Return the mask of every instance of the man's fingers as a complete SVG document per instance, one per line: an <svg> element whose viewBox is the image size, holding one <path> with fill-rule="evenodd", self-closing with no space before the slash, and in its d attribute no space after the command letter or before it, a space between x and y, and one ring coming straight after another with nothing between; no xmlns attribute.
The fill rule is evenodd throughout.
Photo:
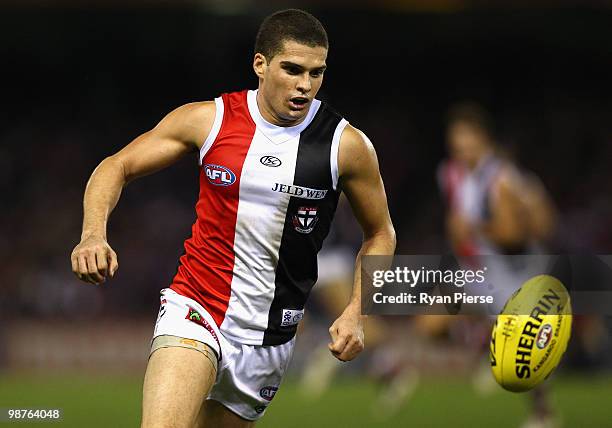
<svg viewBox="0 0 612 428"><path fill-rule="evenodd" d="M334 324L328 330L332 340L332 342L335 342L337 335L338 331Z"/></svg>
<svg viewBox="0 0 612 428"><path fill-rule="evenodd" d="M86 269L86 264L83 258L83 265L82 263L83 268L80 268L81 264L79 261L79 256L73 253L71 256L71 261L73 273L76 275L79 280L83 281L87 281L87 280L84 275L82 269Z"/></svg>
<svg viewBox="0 0 612 428"><path fill-rule="evenodd" d="M74 274L78 277L80 277L79 274L78 262L77 257L73 254L71 254L71 267Z"/></svg>
<svg viewBox="0 0 612 428"><path fill-rule="evenodd" d="M350 337L345 334L341 334L336 337L336 339L332 342L334 343L329 344L329 349L334 353L338 354L342 353Z"/></svg>
<svg viewBox="0 0 612 428"><path fill-rule="evenodd" d="M78 275L81 280L87 282L92 283L92 281L88 273L87 263L86 260L85 256L81 254L77 256L78 270Z"/></svg>
<svg viewBox="0 0 612 428"><path fill-rule="evenodd" d="M359 339L354 337L346 348L346 352L348 360L351 360L357 356L364 348L363 342Z"/></svg>
<svg viewBox="0 0 612 428"><path fill-rule="evenodd" d="M356 319L349 314L345 317L344 315L334 322L329 330L333 342L328 344L328 348L335 357L342 361L351 361L357 354L363 350L363 328L358 318Z"/></svg>
<svg viewBox="0 0 612 428"><path fill-rule="evenodd" d="M98 268L97 266L95 253L92 252L86 256L87 268L87 272L89 276L94 284L98 284L102 282L103 278L98 272Z"/></svg>
<svg viewBox="0 0 612 428"><path fill-rule="evenodd" d="M104 282L108 277L112 277L118 268L117 255L103 238L94 236L90 236L81 241L72 252L71 257L72 271L83 281L98 285Z"/></svg>
<svg viewBox="0 0 612 428"><path fill-rule="evenodd" d="M346 345L343 351L339 354L334 356L340 360L343 361L350 361L356 357L364 348L363 343L360 339L353 337Z"/></svg>
<svg viewBox="0 0 612 428"><path fill-rule="evenodd" d="M117 255L111 248L108 255L109 266L110 268L110 276L113 277L118 268L118 262Z"/></svg>
<svg viewBox="0 0 612 428"><path fill-rule="evenodd" d="M108 273L108 250L105 251L103 250L96 253L97 272L102 276L103 280L107 278L106 277Z"/></svg>

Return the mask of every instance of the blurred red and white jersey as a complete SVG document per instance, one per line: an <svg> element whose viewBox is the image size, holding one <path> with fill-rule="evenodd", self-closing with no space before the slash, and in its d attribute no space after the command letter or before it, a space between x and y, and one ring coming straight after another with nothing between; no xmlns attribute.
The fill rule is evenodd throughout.
<svg viewBox="0 0 612 428"><path fill-rule="evenodd" d="M438 168L438 183L449 211L459 213L472 224L479 224L490 220L492 199L495 198L494 189L495 182L503 168L518 175L518 173L514 167L493 155L489 155L482 159L474 169L470 170L458 162L453 160L444 161ZM488 254L499 254L504 252L496 244L480 234L474 234L469 242L459 250L459 256L470 256Z"/></svg>
<svg viewBox="0 0 612 428"><path fill-rule="evenodd" d="M491 220L491 206L497 197L496 184L502 173L513 182L514 186L527 192L530 185L529 178L524 176L514 165L493 155L489 155L481 160L477 167L471 171L456 161L450 160L443 162L438 169L438 181L440 189L446 200L448 210L460 214L474 226ZM460 265L468 267L487 268L486 280L491 294L495 297L491 310L495 314L499 312L510 295L528 279L545 271L547 259L543 257L523 257L540 253L540 248L536 242L529 240L523 245L517 248L508 249L501 247L481 233L476 232L456 250Z"/></svg>

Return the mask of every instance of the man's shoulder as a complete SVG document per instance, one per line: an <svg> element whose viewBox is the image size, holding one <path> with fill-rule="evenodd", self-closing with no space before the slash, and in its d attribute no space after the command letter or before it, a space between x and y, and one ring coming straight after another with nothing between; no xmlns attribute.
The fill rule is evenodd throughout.
<svg viewBox="0 0 612 428"><path fill-rule="evenodd" d="M364 170L374 166L378 169L377 164L377 156L373 145L367 136L360 130L347 123L341 135L338 159L340 176L345 177L349 177Z"/></svg>
<svg viewBox="0 0 612 428"><path fill-rule="evenodd" d="M155 128L157 130L180 141L193 143L200 147L202 142L211 130L215 117L216 109L214 101L199 101L181 105L168 114Z"/></svg>
<svg viewBox="0 0 612 428"><path fill-rule="evenodd" d="M361 151L367 151L374 150L373 146L371 142L364 132L348 123L344 128L341 137L341 148L347 150L360 152Z"/></svg>
<svg viewBox="0 0 612 428"><path fill-rule="evenodd" d="M216 110L216 105L215 101L198 101L196 102L191 102L183 105L178 108L185 116L207 116L211 115L214 117Z"/></svg>
<svg viewBox="0 0 612 428"><path fill-rule="evenodd" d="M215 118L216 110L216 106L214 101L199 101L185 104L179 107L175 111L176 115L175 120L176 125L181 127L201 129L201 128L210 129Z"/></svg>

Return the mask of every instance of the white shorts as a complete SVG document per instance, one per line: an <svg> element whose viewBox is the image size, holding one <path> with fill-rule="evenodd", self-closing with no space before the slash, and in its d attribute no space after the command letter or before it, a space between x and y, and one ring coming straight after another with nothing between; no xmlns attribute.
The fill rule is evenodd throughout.
<svg viewBox="0 0 612 428"><path fill-rule="evenodd" d="M282 345L270 346L245 345L226 338L219 330L212 317L203 307L193 300L183 296L167 288L161 291L161 305L154 332L153 338L162 335L171 335L203 342L212 348L217 354L219 361L216 381L207 399L216 400L241 417L248 420L257 420L262 416L276 393L293 354L295 338Z"/></svg>

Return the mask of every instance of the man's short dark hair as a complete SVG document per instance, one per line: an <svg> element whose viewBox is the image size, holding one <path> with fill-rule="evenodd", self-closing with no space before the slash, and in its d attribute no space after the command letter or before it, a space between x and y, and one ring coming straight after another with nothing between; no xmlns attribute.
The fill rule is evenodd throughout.
<svg viewBox="0 0 612 428"><path fill-rule="evenodd" d="M261 53L269 61L282 50L284 41L289 40L312 47L320 47L328 48L328 39L326 31L320 21L308 12L297 9L289 9L276 12L264 19L257 33L255 44L255 53Z"/></svg>
<svg viewBox="0 0 612 428"><path fill-rule="evenodd" d="M465 123L478 130L485 133L488 137L493 137L494 133L494 128L493 121L489 113L480 105L471 101L467 101L453 105L449 110L447 117L449 125L459 122Z"/></svg>

